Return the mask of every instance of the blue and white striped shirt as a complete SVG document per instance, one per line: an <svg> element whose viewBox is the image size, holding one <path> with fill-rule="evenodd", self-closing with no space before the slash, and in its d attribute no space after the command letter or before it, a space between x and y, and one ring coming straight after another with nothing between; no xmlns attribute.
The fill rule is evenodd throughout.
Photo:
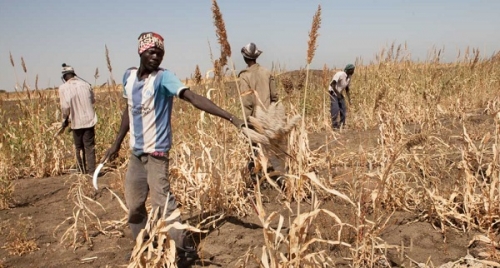
<svg viewBox="0 0 500 268"><path fill-rule="evenodd" d="M162 69L152 73L146 79L139 81L137 77L137 68L130 68L125 73L123 79L123 97L127 99L130 124L130 145L133 154L139 156L143 154L162 154L168 152L171 147L172 140L171 117L174 96L178 97L183 90L188 89L172 72Z"/></svg>

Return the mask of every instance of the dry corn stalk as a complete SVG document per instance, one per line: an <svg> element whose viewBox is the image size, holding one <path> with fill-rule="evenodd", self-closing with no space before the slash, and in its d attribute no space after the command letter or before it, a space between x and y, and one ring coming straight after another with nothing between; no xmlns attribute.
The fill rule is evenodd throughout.
<svg viewBox="0 0 500 268"><path fill-rule="evenodd" d="M330 258L325 250L311 250L312 244L323 244L333 246L341 246L347 248L351 248L350 244L342 241L343 230L354 229L353 225L343 223L337 215L330 211L318 208L320 204L315 197L313 198L311 211L300 214L295 218L287 220L292 223L286 233L284 217L276 212L272 212L267 218L260 196L257 196L257 200L254 204L260 221L263 227L265 245L262 246L262 253L261 258L250 258L251 253L247 253L240 261L242 267L247 267L252 260L254 260L259 263L260 267L276 268L281 267L335 267L334 261ZM314 227L314 220L322 213L328 218L332 220L332 227L339 227L337 240L326 240L316 236L318 232L310 232ZM271 223L275 220L278 216L278 223L276 228L271 227Z"/></svg>
<svg viewBox="0 0 500 268"><path fill-rule="evenodd" d="M198 143L194 144L181 143L177 148L178 152L173 160L174 164L170 170L170 175L176 180L173 180L172 187L177 194L176 197L183 206L192 210L214 213L221 210L228 214L244 216L250 214L250 207L247 201L247 196L242 193L245 191L242 175L239 169L233 169L226 172L219 166L213 156L215 150L221 150L221 146L218 141L206 133L199 129L200 139ZM244 166L244 161L245 157L241 150L227 151L227 165L238 167ZM194 151L200 152L198 156Z"/></svg>
<svg viewBox="0 0 500 268"><path fill-rule="evenodd" d="M89 247L92 247L92 239L95 234L102 233L107 233L102 226L99 218L92 210L90 204L96 205L105 211L104 207L98 202L92 199L86 195L85 191L91 187L86 177L82 175L75 175L76 180L72 185L68 193L68 199L72 199L75 205L73 209L73 215L67 218L55 228L54 233L66 222L73 222L69 228L64 233L61 238L60 242L68 241L70 246L75 250L84 243L88 243Z"/></svg>

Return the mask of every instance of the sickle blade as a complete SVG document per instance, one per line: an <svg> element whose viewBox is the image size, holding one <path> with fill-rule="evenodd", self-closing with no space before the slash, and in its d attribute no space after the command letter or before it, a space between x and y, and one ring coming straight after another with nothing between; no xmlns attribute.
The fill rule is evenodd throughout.
<svg viewBox="0 0 500 268"><path fill-rule="evenodd" d="M98 190L97 179L98 181L98 176L100 171L104 165L104 163L100 163L102 164L99 164L93 175L93 185L96 190Z"/></svg>

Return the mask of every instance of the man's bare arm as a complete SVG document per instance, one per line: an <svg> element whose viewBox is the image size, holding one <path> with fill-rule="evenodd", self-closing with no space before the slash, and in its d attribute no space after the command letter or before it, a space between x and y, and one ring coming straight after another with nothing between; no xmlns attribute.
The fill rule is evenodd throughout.
<svg viewBox="0 0 500 268"><path fill-rule="evenodd" d="M221 108L207 98L203 96L197 94L188 89L186 89L181 93L180 98L190 103L198 109L227 120L239 127L241 127L243 121L237 118L233 115L225 110Z"/></svg>

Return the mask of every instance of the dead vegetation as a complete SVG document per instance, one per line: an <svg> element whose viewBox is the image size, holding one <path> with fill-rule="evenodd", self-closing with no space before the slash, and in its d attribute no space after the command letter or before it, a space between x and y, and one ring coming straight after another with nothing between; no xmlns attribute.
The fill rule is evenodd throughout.
<svg viewBox="0 0 500 268"><path fill-rule="evenodd" d="M74 250L84 245L91 250L93 246L93 238L100 234L107 235L122 235L122 233L116 226L124 227L124 219L107 222L106 226L102 225L100 218L97 214L96 210L101 210L105 212L104 207L92 197L93 188L89 179L86 175L81 175L77 174L70 177L74 181L72 184L68 193L68 199L74 203L73 213L57 226L54 231L54 237L57 237L57 232L61 227L64 231L60 238L60 242L66 246L70 247ZM124 209L127 211L121 199L111 192L118 200ZM70 227L63 227L68 224Z"/></svg>
<svg viewBox="0 0 500 268"><path fill-rule="evenodd" d="M1 230L7 237L6 242L1 248L4 249L11 255L23 256L24 255L40 249L36 242L34 237L36 232L35 225L34 227L30 218L20 218L17 222L13 223L9 222L3 222ZM9 230L5 233L4 229Z"/></svg>

